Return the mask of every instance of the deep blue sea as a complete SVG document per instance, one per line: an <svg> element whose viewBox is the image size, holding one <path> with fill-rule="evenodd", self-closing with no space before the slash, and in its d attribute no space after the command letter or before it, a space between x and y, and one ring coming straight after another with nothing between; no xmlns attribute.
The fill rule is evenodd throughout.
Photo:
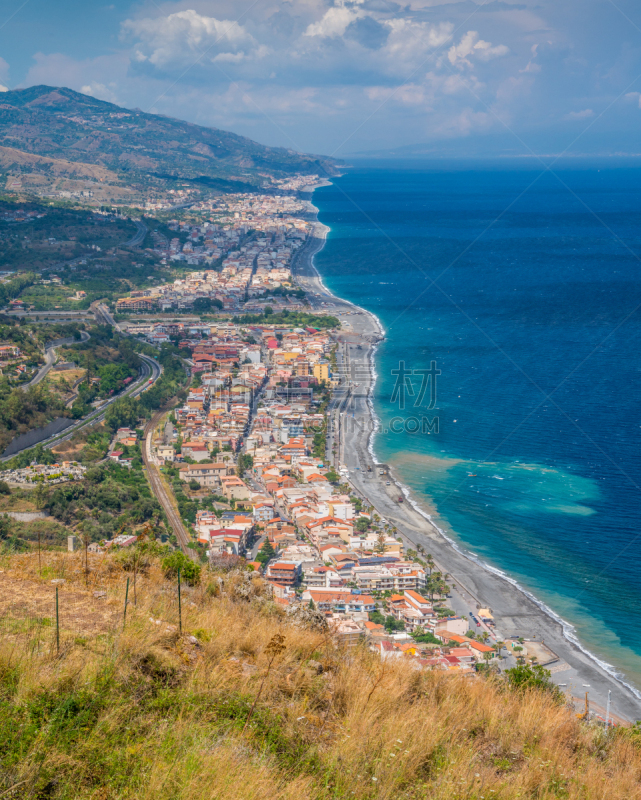
<svg viewBox="0 0 641 800"><path fill-rule="evenodd" d="M479 166L436 167L419 163L359 163L313 196L321 221L332 229L315 263L329 289L378 315L387 336L377 353L377 381L373 403L383 425L373 444L378 459L393 465L414 495L437 510L437 523L484 560L507 572L573 625L584 644L641 688L641 641L637 620L641 602L641 168L596 165L544 169ZM436 399L426 374L436 361ZM439 419L439 432L415 425Z"/></svg>

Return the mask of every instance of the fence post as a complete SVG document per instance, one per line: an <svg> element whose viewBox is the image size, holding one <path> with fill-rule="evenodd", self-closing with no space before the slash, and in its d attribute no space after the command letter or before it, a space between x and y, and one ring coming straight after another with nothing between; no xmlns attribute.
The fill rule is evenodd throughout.
<svg viewBox="0 0 641 800"><path fill-rule="evenodd" d="M58 594L59 590L56 585L56 632L57 652L59 655L59 643L60 645L59 636L59 603Z"/></svg>
<svg viewBox="0 0 641 800"><path fill-rule="evenodd" d="M128 600L129 582L129 576L127 579L126 588L126 592L124 608L123 617L123 629L124 631L126 620L126 616Z"/></svg>
<svg viewBox="0 0 641 800"><path fill-rule="evenodd" d="M182 622L181 599L181 582L180 567L178 570L178 596L179 618L179 631L182 636Z"/></svg>

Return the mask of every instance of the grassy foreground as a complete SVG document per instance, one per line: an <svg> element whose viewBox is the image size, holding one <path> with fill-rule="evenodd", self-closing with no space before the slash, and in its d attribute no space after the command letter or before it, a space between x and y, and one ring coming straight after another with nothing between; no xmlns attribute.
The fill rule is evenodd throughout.
<svg viewBox="0 0 641 800"><path fill-rule="evenodd" d="M123 591L131 562L109 556L93 559L87 588L80 555L42 555L46 579L38 576L36 555L3 557L0 568L0 798L148 799L152 800L364 798L428 798L436 800L507 798L641 798L641 755L634 728L608 732L584 724L546 692L513 690L497 680L460 678L446 673L410 670L402 661L383 662L363 648L341 649L314 621L292 620L273 602L261 578L241 571L203 575L201 583L182 592L183 634L178 633L176 585L165 580L159 564L151 557L138 577L135 607L132 590L123 632ZM59 599L63 610L73 602L78 613L71 624L63 613L59 653L55 645L55 625L38 608L40 593L49 602L52 576L64 576ZM31 617L12 604L11 599L22 585L34 602Z"/></svg>

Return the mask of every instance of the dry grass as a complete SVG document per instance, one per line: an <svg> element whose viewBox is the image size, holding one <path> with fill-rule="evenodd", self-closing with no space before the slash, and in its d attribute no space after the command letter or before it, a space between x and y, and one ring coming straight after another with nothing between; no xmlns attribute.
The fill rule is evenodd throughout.
<svg viewBox="0 0 641 800"><path fill-rule="evenodd" d="M579 800L641 798L641 754L633 732L611 732L581 723L547 694L536 691L517 693L499 682L410 669L406 662L384 662L364 649L341 650L323 631L294 627L268 598L261 578L233 574L206 577L201 587L183 591L183 636L178 635L176 589L163 581L158 566L152 564L138 591L138 607L130 606L124 633L120 616L76 639L66 638L58 656L50 647L27 647L27 638L4 637L0 669L0 794L17 784L15 797L180 799L203 800L207 798L309 800L313 798L428 798L435 800L506 798L568 798ZM116 608L122 603L125 575L111 559L104 560L101 581ZM35 583L33 559L23 557L11 565L13 582L22 576ZM82 577L72 556L66 569L67 591L82 594ZM277 632L285 637L285 650L269 665L268 645ZM260 699L246 728L247 719L261 685Z"/></svg>

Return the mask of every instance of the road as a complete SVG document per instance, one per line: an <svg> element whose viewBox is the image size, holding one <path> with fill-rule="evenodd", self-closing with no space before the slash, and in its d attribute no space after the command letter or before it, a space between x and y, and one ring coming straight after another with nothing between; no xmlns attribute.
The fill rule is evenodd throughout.
<svg viewBox="0 0 641 800"><path fill-rule="evenodd" d="M155 360L147 356L140 354L143 364L138 379L124 391L110 399L93 412L67 428L62 432L38 443L48 448L56 445L71 438L79 429L87 425L102 421L105 417L106 412L111 404L124 397L137 397L150 386L150 380L155 383L162 373L162 368ZM15 453L10 456L0 459L0 461L7 461L19 453ZM30 445L26 449L30 449L35 445Z"/></svg>
<svg viewBox="0 0 641 800"><path fill-rule="evenodd" d="M55 347L76 343L78 341L73 337L57 340L49 344L45 349L45 364L31 381L21 387L24 390L41 382L55 363L56 357ZM83 331L80 333L81 341L86 341L91 337L87 332Z"/></svg>
<svg viewBox="0 0 641 800"><path fill-rule="evenodd" d="M146 225L140 221L132 220L136 226L137 230L136 234L128 241L123 245L130 247L136 247L142 244L146 236L148 229Z"/></svg>
<svg viewBox="0 0 641 800"><path fill-rule="evenodd" d="M111 325L118 333L122 333L122 329L114 319L106 305L98 302L93 302L91 308L95 316L96 322L104 324Z"/></svg>
<svg viewBox="0 0 641 800"><path fill-rule="evenodd" d="M142 453L143 461L147 469L147 475L153 492L165 512L174 533L184 553L193 560L197 560L196 553L187 545L191 542L191 538L183 523L178 510L164 484L159 471L151 455L151 449L153 432L166 412L161 410L155 414L147 424L144 431L144 439L142 445Z"/></svg>

